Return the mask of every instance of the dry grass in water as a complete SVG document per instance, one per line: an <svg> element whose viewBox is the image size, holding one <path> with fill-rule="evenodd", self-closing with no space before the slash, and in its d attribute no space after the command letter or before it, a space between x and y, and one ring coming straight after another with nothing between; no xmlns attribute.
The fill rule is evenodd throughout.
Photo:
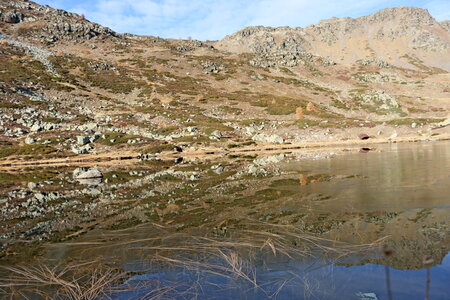
<svg viewBox="0 0 450 300"><path fill-rule="evenodd" d="M11 294L11 299L26 299L31 295L39 294L43 299L94 299L105 298L114 293L142 289L144 299L159 299L175 295L187 298L196 297L202 290L205 280L209 276L223 278L227 282L243 282L247 286L259 289L271 297L276 296L290 280L299 279L294 273L290 279L275 279L271 282L260 283L257 279L257 265L267 265L276 258L300 259L304 257L328 257L336 259L353 254L368 251L378 247L382 240L366 245L352 245L320 238L304 233L294 226L252 222L239 229L235 229L232 234L220 237L210 237L203 235L191 235L179 233L172 233L164 228L159 227L154 237L129 241L128 242L99 245L84 249L83 256L90 256L89 252L104 253L105 249L132 251L149 268L139 271L145 273L173 271L177 272L186 271L198 278L196 282L183 282L163 283L158 278L144 279L133 278L121 284L126 277L111 267L90 263L61 267L50 268L44 265L36 267L11 267L6 269L12 274L9 279L0 283L3 292ZM265 286L271 286L270 290L265 291ZM224 290L229 286L219 286ZM274 284L277 288L273 289Z"/></svg>
<svg viewBox="0 0 450 300"><path fill-rule="evenodd" d="M167 270L168 267L190 271L194 274L198 274L199 278L209 275L218 276L231 281L242 281L256 288L265 289L257 280L257 264L265 264L277 257L282 258L296 259L304 257L328 256L332 259L338 259L352 254L365 252L377 248L382 240L376 241L372 244L360 245L352 245L311 236L302 232L294 226L269 224L265 223L253 223L246 225L246 229L234 230L232 236L217 238L179 234L171 234L164 231L155 238L141 239L114 245L114 247L125 247L142 256L142 261L151 265L148 272L153 272L152 268ZM282 280L276 283L278 287L274 294L279 293L289 280Z"/></svg>
<svg viewBox="0 0 450 300"><path fill-rule="evenodd" d="M16 267L9 267L3 268L11 274L8 278L0 281L0 292L9 295L11 299L36 299L36 295L43 299L59 299L92 300L106 297L112 290L113 285L123 277L117 270L103 266L98 263L89 262L91 263L75 264L63 267L59 266L51 268L43 264L33 267L22 266Z"/></svg>

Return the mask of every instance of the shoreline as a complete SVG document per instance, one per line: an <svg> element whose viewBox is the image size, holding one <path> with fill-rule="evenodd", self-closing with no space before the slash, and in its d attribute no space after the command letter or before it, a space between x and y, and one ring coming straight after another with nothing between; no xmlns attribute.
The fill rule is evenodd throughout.
<svg viewBox="0 0 450 300"><path fill-rule="evenodd" d="M182 157L197 158L215 157L227 155L258 154L289 152L293 150L321 150L325 148L343 148L351 146L356 147L363 147L369 145L396 143L427 142L433 142L450 140L450 134L442 134L433 137L427 136L404 137L361 140L343 140L327 142L307 142L299 144L263 144L256 146L249 146L236 149L216 148L206 148L193 151L179 152L163 152L154 157L163 160L170 160ZM140 161L140 157L138 152L127 152L123 153L104 153L96 155L81 155L74 157L26 161L20 160L15 157L0 162L0 170L15 170L19 168L40 167L79 166L86 166L102 164L113 165L119 162L133 162Z"/></svg>

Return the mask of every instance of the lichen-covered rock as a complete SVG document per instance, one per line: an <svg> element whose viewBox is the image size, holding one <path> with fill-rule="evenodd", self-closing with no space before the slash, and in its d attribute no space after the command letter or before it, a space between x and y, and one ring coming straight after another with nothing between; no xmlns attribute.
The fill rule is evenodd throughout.
<svg viewBox="0 0 450 300"><path fill-rule="evenodd" d="M374 111L378 113L401 113L400 105L394 96L388 94L381 90L371 90L373 91L368 91L361 94L354 92L349 95L357 102L357 104L362 108Z"/></svg>
<svg viewBox="0 0 450 300"><path fill-rule="evenodd" d="M225 71L225 69L224 65L221 64L213 61L203 61L202 60L201 65L206 72L209 73L218 73L222 71Z"/></svg>
<svg viewBox="0 0 450 300"><path fill-rule="evenodd" d="M6 22L7 23L13 23L13 24L22 22L24 20L25 16L23 13L17 11L17 10L13 10L0 15L2 21Z"/></svg>

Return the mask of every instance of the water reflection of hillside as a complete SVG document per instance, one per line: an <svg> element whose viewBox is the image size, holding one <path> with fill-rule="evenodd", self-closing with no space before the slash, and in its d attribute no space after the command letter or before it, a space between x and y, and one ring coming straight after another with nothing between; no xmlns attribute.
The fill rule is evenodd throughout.
<svg viewBox="0 0 450 300"><path fill-rule="evenodd" d="M235 163L210 164L208 177L203 175L196 181L172 180L173 176L185 176L183 171L168 172L171 177L146 176L158 184L141 191L152 199L158 199L164 191L169 204L155 206L151 219L155 222L186 233L199 233L203 235L228 238L236 231L246 228L249 221L293 226L301 231L315 236L357 244L367 244L384 237L389 237L388 241L397 253L389 265L399 269L421 269L423 255L432 255L437 265L450 250L448 187L450 153L446 143L431 144L386 145L366 154L353 151L331 157L328 152L319 153L280 155L260 158L253 161L245 160ZM139 189L148 182L145 177L120 184L115 184L116 188ZM187 189L181 185L188 184L196 187ZM127 238L134 237L136 233L130 233ZM375 259L368 261L378 263Z"/></svg>
<svg viewBox="0 0 450 300"><path fill-rule="evenodd" d="M52 243L46 247L45 261L82 261L87 258L104 260L123 266L135 262L157 266L164 276L175 269L191 264L189 270L201 263L213 261L219 265L210 266L214 272L221 269L222 259L236 259L252 272L257 269L259 274L276 274L294 272L296 280L307 273L303 265L320 263L323 267L331 265L339 269L343 277L348 267L356 268L371 265L387 265L398 270L422 270L424 255L433 257L435 267L442 266L444 258L450 250L450 221L448 193L450 151L447 142L428 144L385 145L366 153L340 150L283 154L253 158L246 157L211 161L187 161L162 167L140 165L133 169L104 169L105 176L101 183L84 185L68 180L71 188L60 189L58 183L38 186L47 189L42 194L60 206L68 207L66 211L47 222L54 228L59 224L78 226L76 230L64 232L62 243ZM389 244L395 254L387 261L376 250L380 244ZM326 281L325 272L309 279L316 282ZM79 210L70 210L68 203L76 204ZM48 234L44 228L40 233Z"/></svg>

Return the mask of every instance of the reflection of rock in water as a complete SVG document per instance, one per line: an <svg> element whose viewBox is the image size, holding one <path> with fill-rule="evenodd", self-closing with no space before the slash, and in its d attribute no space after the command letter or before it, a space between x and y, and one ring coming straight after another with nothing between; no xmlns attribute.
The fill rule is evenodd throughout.
<svg viewBox="0 0 450 300"><path fill-rule="evenodd" d="M307 185L308 181L308 179L307 175L303 174L300 174L299 181L301 186L303 186Z"/></svg>
<svg viewBox="0 0 450 300"><path fill-rule="evenodd" d="M102 181L103 175L97 168L93 168L89 169L89 168L84 167L82 168L78 168L73 171L73 176L80 184L89 185L99 185Z"/></svg>
<svg viewBox="0 0 450 300"><path fill-rule="evenodd" d="M103 176L103 175L98 169L94 168L90 169L83 169L80 171L75 173L75 171L74 170L74 175L75 179L85 179L98 178L102 178Z"/></svg>
<svg viewBox="0 0 450 300"><path fill-rule="evenodd" d="M84 179L77 179L77 180L80 184L87 185L98 185L102 183L102 178L88 178Z"/></svg>
<svg viewBox="0 0 450 300"><path fill-rule="evenodd" d="M446 243L439 243L434 245L425 240L415 240L404 238L390 241L390 245L394 251L391 257L385 259L383 258L362 260L360 263L365 263L386 265L398 270L420 270L432 266L441 265L444 259L450 250L448 246L444 245ZM434 263L431 265L424 264L424 256Z"/></svg>

